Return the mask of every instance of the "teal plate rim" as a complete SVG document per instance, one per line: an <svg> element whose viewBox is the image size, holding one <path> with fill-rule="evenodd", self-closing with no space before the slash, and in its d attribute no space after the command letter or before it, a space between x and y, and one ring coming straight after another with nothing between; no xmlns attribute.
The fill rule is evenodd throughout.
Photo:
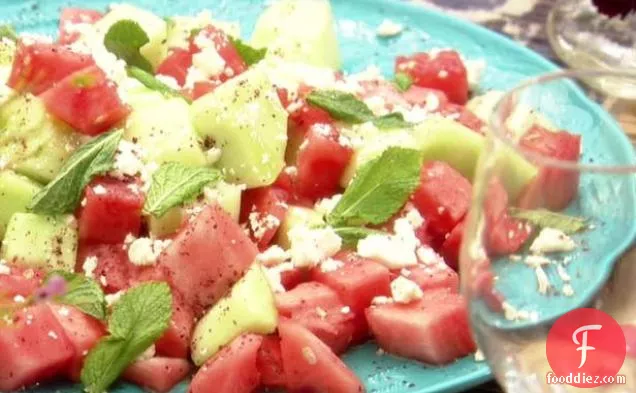
<svg viewBox="0 0 636 393"><path fill-rule="evenodd" d="M484 77L490 76L484 88L511 88L523 79L560 69L555 63L503 35L478 25L421 5L395 0L332 0L337 22L342 19L365 22L373 37L360 45L359 38L341 38L341 42L351 45L343 53L345 69L360 68L355 56L359 55L364 64L372 64L376 61L385 74L390 73L396 52L406 53L430 48L437 38L444 36L440 46L456 47L466 54L463 45L468 36L471 40L484 43L491 47L483 52L469 50L468 58L483 57L489 62ZM463 391L492 379L492 374L486 362L475 362L472 355L443 367L429 367L416 362L389 356L376 356L376 345L372 343L352 349L344 357L345 361L360 375L369 393L451 393ZM57 12L60 6L76 5L86 7L103 8L111 2L106 0L69 1L63 0L0 0L0 9L10 10L0 18L15 25L19 31L32 30L49 33L57 28ZM263 5L262 0L221 0L212 5L206 5L204 1L171 0L138 0L129 2L155 11L163 16L180 12L186 15L206 7L218 12L219 18L239 20L243 31L251 34L251 26ZM404 42L401 37L386 39L375 39L375 27L383 18L390 18L401 22L410 29L428 33L432 38L431 42L410 36ZM81 391L79 385L56 383L36 387L26 391L33 393L77 393ZM502 66L495 80L490 57L495 50L514 58L515 63L502 62L503 56L491 61ZM137 386L126 383L118 383L109 391L120 393L133 393L141 391ZM504 82L499 81L501 71L506 71L509 67L514 68L514 76ZM583 98L584 104L594 112L603 112L596 104L587 98ZM174 389L174 393L187 391L187 383L183 382ZM435 30L426 30L429 24L437 28L444 28L438 37ZM241 10L229 7L247 7ZM625 136L624 144L629 144ZM383 48L388 53L380 52Z"/></svg>

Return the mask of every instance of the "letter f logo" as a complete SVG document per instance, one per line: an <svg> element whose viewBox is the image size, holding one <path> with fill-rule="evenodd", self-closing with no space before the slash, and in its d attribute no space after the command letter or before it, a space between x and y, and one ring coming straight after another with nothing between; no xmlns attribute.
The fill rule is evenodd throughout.
<svg viewBox="0 0 636 393"><path fill-rule="evenodd" d="M585 364L588 350L595 350L596 348L587 345L588 341L588 330L600 330L603 326L599 324L595 325L585 325L575 330L572 336L572 339L575 344L580 345L576 350L581 352L581 362L578 368L581 368ZM577 335L582 332L582 342L579 342Z"/></svg>

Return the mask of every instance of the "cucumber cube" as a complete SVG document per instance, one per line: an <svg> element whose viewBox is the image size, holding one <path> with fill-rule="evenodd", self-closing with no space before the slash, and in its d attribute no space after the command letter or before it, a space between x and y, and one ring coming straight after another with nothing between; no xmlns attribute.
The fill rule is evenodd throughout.
<svg viewBox="0 0 636 393"><path fill-rule="evenodd" d="M41 188L38 184L23 176L19 175L12 171L6 170L0 172L0 241L4 236L7 225L14 213L21 212L26 212L28 205L34 196Z"/></svg>

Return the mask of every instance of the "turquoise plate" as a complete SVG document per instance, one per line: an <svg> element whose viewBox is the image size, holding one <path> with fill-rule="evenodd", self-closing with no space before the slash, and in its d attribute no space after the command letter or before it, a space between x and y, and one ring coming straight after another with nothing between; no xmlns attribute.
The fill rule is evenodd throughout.
<svg viewBox="0 0 636 393"><path fill-rule="evenodd" d="M384 0L332 0L337 22L345 69L349 71L360 71L370 64L377 64L387 76L392 73L394 59L396 55L438 47L450 47L458 49L469 59L485 58L488 65L481 82L481 90L496 89L508 89L528 77L556 70L556 66L535 53L506 38L483 28L437 12L403 2ZM369 393L426 393L441 392L450 393L465 390L491 379L491 373L485 362L478 363L470 356L443 367L433 367L389 356L377 356L375 344L368 344L352 350L345 356L346 363L361 377ZM63 0L0 0L1 19L14 24L18 30L54 34L57 29L57 19L60 7L74 5L82 7L105 8L112 1L104 0L67 1ZM193 14L208 6L218 18L241 21L244 36L248 36L265 2L257 0L216 0L208 2L197 0L133 0L129 1L162 15ZM567 113L560 113L558 118L570 120L578 118L581 113L590 112L602 114L600 109L580 94L566 95L571 104L565 106ZM398 37L387 39L376 39L375 29L384 18L390 18L409 27ZM617 126L608 142L598 144L603 151L597 158L615 149L625 155L628 144ZM42 386L29 391L43 393L80 393L81 387L66 384ZM138 387L121 383L112 388L110 392L127 393L141 392ZM188 384L182 383L173 392L185 392ZM598 142L591 139L587 148ZM564 124L556 120L564 127L578 124ZM596 276L604 276L603 269ZM605 271L612 267L608 262ZM628 228L628 233L633 233L633 228Z"/></svg>

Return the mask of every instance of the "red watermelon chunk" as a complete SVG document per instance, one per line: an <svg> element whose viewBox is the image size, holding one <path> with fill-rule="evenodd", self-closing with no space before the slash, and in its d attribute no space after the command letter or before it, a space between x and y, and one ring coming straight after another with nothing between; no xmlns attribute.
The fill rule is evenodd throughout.
<svg viewBox="0 0 636 393"><path fill-rule="evenodd" d="M421 182L412 197L412 202L421 214L428 222L428 230L439 236L444 236L448 233L461 221L468 211L472 195L472 187L469 181L449 165L440 161L434 161L424 164L421 170Z"/></svg>
<svg viewBox="0 0 636 393"><path fill-rule="evenodd" d="M292 391L309 391L317 393L349 393L364 392L363 385L353 372L332 352L330 348L308 330L297 323L282 321L279 326L279 332L281 339L281 351L288 389Z"/></svg>
<svg viewBox="0 0 636 393"><path fill-rule="evenodd" d="M260 374L257 365L257 357L263 340L263 336L251 335L243 335L233 340L231 344L223 349L203 365L195 375L189 389L189 393L207 393L212 392L227 393L252 393L260 384Z"/></svg>
<svg viewBox="0 0 636 393"><path fill-rule="evenodd" d="M183 295L184 303L194 311L195 316L199 316L210 306L214 304L228 292L235 282L239 280L255 259L257 252L257 248L230 215L217 205L211 205L206 207L177 234L168 248L159 256L158 264L165 270L167 279L175 290Z"/></svg>
<svg viewBox="0 0 636 393"><path fill-rule="evenodd" d="M425 292L421 300L408 304L402 304L396 303L374 306L367 309L366 315L371 331L380 347L389 353L432 364L442 365L469 354L475 351L476 347L471 334L466 302L460 295L443 290Z"/></svg>
<svg viewBox="0 0 636 393"><path fill-rule="evenodd" d="M465 106L449 103L440 108L440 114L445 117L453 119L468 128L480 134L485 135L484 129L485 123Z"/></svg>
<svg viewBox="0 0 636 393"><path fill-rule="evenodd" d="M86 188L84 192L84 199L78 213L79 238L81 243L102 243L113 244L122 243L128 234L138 236L141 226L141 213L145 198L131 189L130 183L110 177L100 177L93 180Z"/></svg>
<svg viewBox="0 0 636 393"><path fill-rule="evenodd" d="M12 325L0 324L0 391L8 392L40 382L45 382L66 372L74 357L75 353L73 345L66 336L65 331L49 307L45 304L40 304L20 310L15 313Z"/></svg>
<svg viewBox="0 0 636 393"><path fill-rule="evenodd" d="M76 270L83 273L83 267L87 258L94 257L97 259L97 266L93 272L93 276L102 286L105 293L110 294L127 289L130 285L135 273L136 267L129 261L127 253L121 244L107 245L86 245L80 244L77 263ZM104 279L100 279L103 275Z"/></svg>
<svg viewBox="0 0 636 393"><path fill-rule="evenodd" d="M61 325L74 350L74 355L71 361L68 371L68 377L75 382L79 382L81 372L86 354L92 349L106 332L105 326L98 320L88 315L73 307L54 304L49 304L50 309Z"/></svg>
<svg viewBox="0 0 636 393"><path fill-rule="evenodd" d="M263 250L267 248L276 234L281 223L285 217L288 208L287 203L289 199L288 192L280 188L271 186L246 190L241 197L241 212L240 223L246 223L249 230L251 239L258 245L259 249Z"/></svg>
<svg viewBox="0 0 636 393"><path fill-rule="evenodd" d="M453 228L453 229L445 240L441 247L440 252L447 264L453 269L457 271L459 270L459 263L460 249L463 237L464 230L465 226L465 220L463 220Z"/></svg>
<svg viewBox="0 0 636 393"><path fill-rule="evenodd" d="M191 366L188 360L176 358L158 357L154 357L149 359L137 361L133 363L124 371L123 376L124 379L142 387L144 387L158 393L167 393L181 381L187 377L191 370Z"/></svg>
<svg viewBox="0 0 636 393"><path fill-rule="evenodd" d="M298 172L296 182L297 190L299 195L313 200L332 195L340 189L339 181L353 154L352 148L343 141L338 130L332 124L314 124L308 130L297 154L297 168Z"/></svg>
<svg viewBox="0 0 636 393"><path fill-rule="evenodd" d="M116 85L107 79L106 75L97 65L74 72L57 83L40 95L49 113L67 123L77 131L89 135L97 135L110 129L125 118L129 114L130 110L119 98Z"/></svg>
<svg viewBox="0 0 636 393"><path fill-rule="evenodd" d="M77 53L62 45L45 43L35 43L30 45L20 42L16 51L11 73L7 82L8 86L19 92L28 92L38 95L49 89L55 84L74 72L81 70L94 65L94 61L90 55Z"/></svg>
<svg viewBox="0 0 636 393"><path fill-rule="evenodd" d="M178 293L174 293L172 299L173 299L172 310L172 315L169 327L160 339L155 342L156 353L161 356L187 359L189 353L191 337L194 326L194 317L193 313L183 301Z"/></svg>
<svg viewBox="0 0 636 393"><path fill-rule="evenodd" d="M329 113L322 109L310 105L303 100L301 107L289 114L289 123L298 131L302 134L305 134L314 124L331 124L334 122Z"/></svg>
<svg viewBox="0 0 636 393"><path fill-rule="evenodd" d="M292 314L291 320L301 325L310 331L331 349L334 353L339 354L343 353L353 341L359 333L355 314L342 304L337 305L325 308L319 307L302 309ZM366 334L366 326L364 331Z"/></svg>
<svg viewBox="0 0 636 393"><path fill-rule="evenodd" d="M392 279L396 278L399 274L416 283L422 290L427 291L439 289L444 289L457 294L459 290L459 277L456 271L450 268L437 253L430 249L431 258L429 258L425 261L420 260L418 265L392 272Z"/></svg>
<svg viewBox="0 0 636 393"><path fill-rule="evenodd" d="M341 304L342 304L337 292L332 289L328 286L318 282L308 282L301 284L289 291L276 294L276 304L280 315L289 317L294 313L306 309L314 309L319 306L324 309Z"/></svg>
<svg viewBox="0 0 636 393"><path fill-rule="evenodd" d="M59 43L66 45L75 42L80 36L80 32L73 29L74 25L93 24L97 21L102 18L103 14L100 12L95 10L78 8L63 8L60 14L59 29Z"/></svg>
<svg viewBox="0 0 636 393"><path fill-rule="evenodd" d="M299 285L307 281L309 277L309 272L305 269L297 268L292 269L281 272L281 283L286 290L289 291L295 288Z"/></svg>
<svg viewBox="0 0 636 393"><path fill-rule="evenodd" d="M184 86L187 76L188 70L192 65L192 53L188 50L180 48L171 48L165 60L157 67L156 73L162 75L173 77L178 82L180 86Z"/></svg>
<svg viewBox="0 0 636 393"><path fill-rule="evenodd" d="M434 54L422 53L417 53L411 56L397 56L395 66L395 73L406 73L412 78L414 85L439 90L445 93L445 94L451 102L462 105L466 103L468 99L468 92L469 88L468 84L467 71L458 53L452 50L444 50Z"/></svg>
<svg viewBox="0 0 636 393"><path fill-rule="evenodd" d="M447 105L449 101L447 96L443 91L435 89L431 89L414 85L412 85L408 90L403 93L403 96L409 104L424 107L428 104L432 109L432 104L429 102L432 100L437 104L437 108L441 108Z"/></svg>
<svg viewBox="0 0 636 393"><path fill-rule="evenodd" d="M377 296L389 296L390 292L390 271L384 266L371 259L364 258L354 253L347 252L343 252L336 255L335 259L343 261L345 265L334 271L324 272L319 268L312 269L312 276L314 280L326 285L334 290L339 295L340 299L356 313L360 313L371 304L372 299Z"/></svg>
<svg viewBox="0 0 636 393"><path fill-rule="evenodd" d="M40 286L44 273L41 271L33 269L29 269L13 266L9 266L10 271L9 274L0 274L0 298L4 297L11 298L11 299L17 295L25 297L30 295Z"/></svg>
<svg viewBox="0 0 636 393"><path fill-rule="evenodd" d="M275 335L264 336L263 338L261 346L258 352L256 362L257 368L261 376L261 385L262 385L268 388L283 388L286 384L285 375L282 362L282 357L279 337Z"/></svg>
<svg viewBox="0 0 636 393"><path fill-rule="evenodd" d="M524 190L519 201L520 206L526 208L545 208L557 211L566 208L577 196L580 175L578 171L556 168L542 167L538 175ZM577 162L580 156L581 146L581 136L563 131L553 132L534 124L519 141L521 147L527 151L546 157L566 161Z"/></svg>

